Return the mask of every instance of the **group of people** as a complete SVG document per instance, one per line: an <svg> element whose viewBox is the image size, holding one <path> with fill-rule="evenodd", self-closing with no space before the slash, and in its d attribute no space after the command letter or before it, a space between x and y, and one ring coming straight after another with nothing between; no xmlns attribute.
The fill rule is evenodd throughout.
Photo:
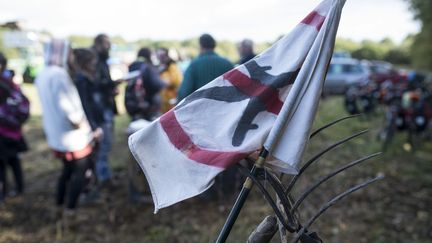
<svg viewBox="0 0 432 243"><path fill-rule="evenodd" d="M108 63L111 42L107 34L96 35L92 47L72 49L68 41L55 39L45 45L45 67L37 76L35 82L43 112L42 119L47 142L54 155L62 161L63 167L57 184L56 201L59 211L71 214L75 213L80 197L92 179L96 178L96 191L110 190L115 189L116 185L108 160L113 138L114 118L117 111L115 97L119 93L118 86L123 81L127 83L124 104L132 121L140 119L153 120L172 108L181 100L210 81L234 67L232 63L215 52L216 41L210 34L204 34L199 38L200 54L190 64L184 73L177 67L175 60L170 57L168 48L159 48L154 52L149 48L141 48L138 52L137 59L129 67L129 72L137 74L132 78L124 78L127 80L111 80ZM7 196L6 166L10 165L14 173L17 193L23 193L24 184L19 154L27 149L21 129L29 114L29 104L27 99L12 81L12 76L6 68L6 58L0 54L0 188L0 202ZM243 64L255 56L252 41L246 39L238 45L241 58L238 64ZM158 60L158 66L153 63L154 53Z"/></svg>
<svg viewBox="0 0 432 243"><path fill-rule="evenodd" d="M91 179L96 174L98 189L113 188L112 172L108 163L108 159L113 137L114 114L118 111L114 99L117 92L116 82L111 79L107 62L109 57L110 41L107 35L98 35L94 40L93 46L89 48L72 49L67 41L61 40L54 40L47 44L45 52L45 67L38 75L35 81L43 112L42 116L44 130L49 147L53 150L55 156L62 161L63 167L57 186L56 203L60 212L65 203L66 212L73 213L77 205L80 194Z"/></svg>
<svg viewBox="0 0 432 243"><path fill-rule="evenodd" d="M137 60L129 66L129 71L140 71L142 79L129 81L129 85L126 89L125 102L126 109L134 121L141 118L148 120L152 120L174 107L177 103L190 94L208 83L220 75L235 67L230 61L216 53L215 50L217 44L215 39L210 34L204 34L199 38L200 52L199 56L191 62L183 74L177 66L175 62L169 55L169 50L165 48L160 48L155 51L160 64L156 67L152 61L152 51L148 48L142 48L139 50ZM239 44L239 51L241 58L237 64L242 64L255 57L253 46L253 41L246 39ZM142 82L143 87L146 92L145 97L141 103L138 97L143 95L136 94L136 90L142 90L136 88L138 84L134 81Z"/></svg>

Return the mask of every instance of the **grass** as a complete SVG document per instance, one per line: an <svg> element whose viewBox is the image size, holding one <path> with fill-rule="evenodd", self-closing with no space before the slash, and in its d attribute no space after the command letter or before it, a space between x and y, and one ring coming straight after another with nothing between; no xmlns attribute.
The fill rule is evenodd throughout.
<svg viewBox="0 0 432 243"><path fill-rule="evenodd" d="M121 188L112 194L114 200L110 203L81 206L77 227L63 233L61 237L57 234L54 213L54 199L55 185L61 166L59 161L52 157L50 150L46 144L41 125L41 112L33 85L27 85L23 88L32 101L32 117L25 127L25 134L30 146L31 150L23 155L23 163L26 180L26 194L21 197L8 199L6 203L0 207L0 242L214 242L235 199L235 195L215 201L207 202L194 198L185 201L163 210L154 216L152 204L132 204L128 202L126 165L131 162L126 142L125 129L129 121L126 115L121 115L116 118L115 140L110 162L113 169L122 184ZM325 201L348 188L380 173L386 176L384 180L354 194L332 208L321 217L312 228L327 242L429 242L432 237L432 223L430 205L432 205L432 143L426 140L420 149L414 153L405 152L402 147L405 138L404 134L398 134L389 151L379 157L341 174L326 183L301 205L302 219L306 219ZM311 184L315 180L345 163L380 150L382 145L376 138L383 120L381 111L372 116L345 121L329 129L312 139L305 155L305 159L309 158L318 151L336 141L361 130L370 129L370 132L342 146L327 154L304 175L295 191L296 195ZM271 209L257 190L254 190L239 216L228 242L245 242L247 237L257 224L267 215L272 214ZM341 98L328 98L321 102L314 126L318 127L328 122L345 115ZM278 242L278 237L274 237L273 242Z"/></svg>

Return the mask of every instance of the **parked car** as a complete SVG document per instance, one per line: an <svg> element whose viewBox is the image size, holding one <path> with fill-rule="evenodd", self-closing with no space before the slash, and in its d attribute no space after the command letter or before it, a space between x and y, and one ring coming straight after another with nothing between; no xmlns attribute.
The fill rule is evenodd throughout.
<svg viewBox="0 0 432 243"><path fill-rule="evenodd" d="M351 58L351 54L349 52L345 51L335 51L333 54L332 58Z"/></svg>
<svg viewBox="0 0 432 243"><path fill-rule="evenodd" d="M333 58L331 61L323 89L323 94L345 94L349 87L353 85L357 85L364 84L369 82L369 71L363 66L361 64L359 60L348 58Z"/></svg>
<svg viewBox="0 0 432 243"><path fill-rule="evenodd" d="M365 67L369 69L370 73L370 77L372 81L377 82L375 83L380 84L386 81L390 81L394 84L398 84L402 82L406 81L407 77L405 73L394 68L392 64L384 61L378 61L374 60L372 61L363 61L362 63Z"/></svg>

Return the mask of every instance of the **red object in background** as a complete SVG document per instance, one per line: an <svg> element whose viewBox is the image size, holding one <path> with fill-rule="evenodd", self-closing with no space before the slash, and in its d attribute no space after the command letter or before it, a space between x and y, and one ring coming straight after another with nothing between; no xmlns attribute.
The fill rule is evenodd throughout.
<svg viewBox="0 0 432 243"><path fill-rule="evenodd" d="M398 84L402 82L406 81L407 77L406 75L402 74L395 70L393 70L389 73L372 73L370 78L378 84L380 84L388 80L389 80L394 84Z"/></svg>
<svg viewBox="0 0 432 243"><path fill-rule="evenodd" d="M406 73L402 71L398 71L389 63L381 61L372 61L370 65L370 69L371 73L370 78L378 84L380 84L388 80L389 80L394 84L399 84L406 81L407 79L407 75Z"/></svg>

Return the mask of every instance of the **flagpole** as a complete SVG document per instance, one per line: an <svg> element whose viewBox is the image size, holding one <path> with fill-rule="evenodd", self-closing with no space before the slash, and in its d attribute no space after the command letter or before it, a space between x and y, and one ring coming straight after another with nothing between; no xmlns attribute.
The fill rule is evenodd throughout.
<svg viewBox="0 0 432 243"><path fill-rule="evenodd" d="M218 243L224 243L229 235L232 228L237 219L238 216L254 184L253 180L249 177L247 177L233 207L230 212L224 225L216 241ZM269 152L263 147L258 158L250 171L251 175L255 176L258 169L262 168L267 157Z"/></svg>

